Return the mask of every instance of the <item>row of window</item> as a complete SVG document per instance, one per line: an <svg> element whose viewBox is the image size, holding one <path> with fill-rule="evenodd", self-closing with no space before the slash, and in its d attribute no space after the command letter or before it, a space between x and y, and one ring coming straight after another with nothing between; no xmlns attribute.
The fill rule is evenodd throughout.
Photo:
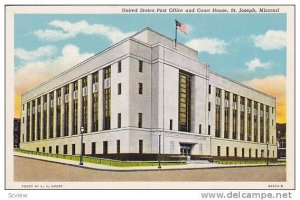
<svg viewBox="0 0 300 200"><path fill-rule="evenodd" d="M25 131L26 129L26 141L33 141L47 138L47 123L49 123L49 138L65 136L69 136L69 131L73 135L78 134L78 122L84 127L84 133L88 132L88 97L87 93L88 77L84 77L81 79L82 95L82 104L79 106L78 97L79 80L77 80L70 84L49 93L49 97L47 94L34 100L31 102L27 102L27 121ZM103 69L103 121L103 130L109 130L111 127L111 86L110 82L111 72L111 67L109 66ZM98 124L98 116L99 107L98 102L99 96L98 92L99 73L97 71L91 75L92 81L92 97L91 95L92 103L92 125L91 129L94 133L99 130ZM138 127L142 128L142 114L138 113ZM138 93L143 95L143 84L138 82ZM121 113L118 113L118 128L121 128ZM139 60L139 72L143 72L143 62ZM118 69L120 73L122 69L121 61L118 61ZM118 93L121 94L122 90L121 82L118 85ZM72 126L69 126L69 113L72 117ZM78 121L78 110L82 113L80 121ZM36 116L37 114L37 129L35 129L35 122ZM41 134L41 121L43 121L43 131ZM69 94L71 89L73 90L73 94ZM70 101L69 95L73 95ZM23 103L23 110L25 109L25 105ZM64 109L60 106L64 104ZM41 112L43 112L43 117L41 116ZM25 121L23 115L23 123ZM54 127L54 123L57 125ZM38 137L35 137L36 133ZM68 129L72 128L72 130Z"/></svg>
<svg viewBox="0 0 300 200"><path fill-rule="evenodd" d="M251 158L254 156L254 158L260 158L258 157L265 158L270 156L270 151L269 149L266 156L265 154L265 150L262 149L260 152L260 156L259 153L258 149L255 149L254 155L252 154L252 150L250 147L248 150L248 157ZM228 157L230 156L230 147L226 147L225 152L225 156ZM221 150L221 146L217 146L217 156L221 156L222 154ZM238 157L238 148L236 147L234 147L234 155L232 156L237 157ZM241 148L241 157L245 158L245 148ZM272 154L274 155L271 157L275 157L275 152L273 149Z"/></svg>
<svg viewBox="0 0 300 200"><path fill-rule="evenodd" d="M228 91L225 91L225 96L224 117L223 115L224 123L224 138L229 138L230 123L232 123L232 139L237 139L238 124L237 122L239 119L240 133L240 140L244 140L265 143L265 133L266 135L266 141L270 141L270 127L269 106L266 106L265 112L263 106L260 107L260 117L257 112L258 106L258 102L253 102L249 99L247 99L247 104L248 106L246 111L245 108L245 97L240 97L240 103L241 107L240 111L240 117L238 120L237 101L237 95L233 93L233 104L229 106L230 99L230 95ZM221 89L216 87L216 93L215 126L216 124L215 131L215 137L221 137ZM230 121L230 113L229 108L233 105L233 112L232 121ZM254 103L253 108L254 106L254 115L252 115L252 103ZM258 119L260 124L260 130L258 130ZM247 128L245 131L245 122L247 122ZM210 112L210 101L209 103L208 108ZM274 126L274 122L272 118L272 126ZM253 139L252 138L252 131L254 132ZM260 134L260 138L258 138L258 131ZM272 112L274 112L273 107L272 108ZM251 123L253 119L253 124Z"/></svg>
<svg viewBox="0 0 300 200"><path fill-rule="evenodd" d="M71 144L71 152L68 152L68 144L63 145L62 148L63 148L61 153L60 150L60 146L58 145L51 147L53 146L48 146L48 152L46 152L46 147L42 147L42 149L39 148L41 147L37 147L36 150L38 152L48 153L61 154L66 154L76 155L76 149L78 148L82 150L82 155L86 155L86 147L84 142L82 145L82 149L81 148L81 144L80 144L76 146L76 144ZM108 151L109 147L108 145L109 145L108 141L103 141L102 146L102 150L103 154L107 154L111 152ZM114 153L116 152L118 155L121 151L121 142L120 140L116 140L116 150ZM96 148L97 150L96 142L92 142L91 145L91 155L96 155ZM139 155L143 153L143 140L139 140L138 147L139 151ZM55 147L55 151L51 148Z"/></svg>

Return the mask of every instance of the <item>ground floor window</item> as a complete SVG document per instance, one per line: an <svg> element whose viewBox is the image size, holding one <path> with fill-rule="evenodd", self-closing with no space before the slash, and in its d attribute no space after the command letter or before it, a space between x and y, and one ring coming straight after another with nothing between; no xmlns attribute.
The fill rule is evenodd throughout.
<svg viewBox="0 0 300 200"><path fill-rule="evenodd" d="M117 140L117 154L121 153L120 152L120 140Z"/></svg>
<svg viewBox="0 0 300 200"><path fill-rule="evenodd" d="M76 153L75 144L72 144L72 155L75 155Z"/></svg>
<svg viewBox="0 0 300 200"><path fill-rule="evenodd" d="M96 143L94 142L92 142L92 155L95 155L96 153Z"/></svg>
<svg viewBox="0 0 300 200"><path fill-rule="evenodd" d="M37 146L36 151L39 152L39 147L38 148Z"/></svg>
<svg viewBox="0 0 300 200"><path fill-rule="evenodd" d="M229 157L229 147L226 147L226 156Z"/></svg>
<svg viewBox="0 0 300 200"><path fill-rule="evenodd" d="M242 148L242 155L243 159L245 155L245 150L246 149Z"/></svg>
<svg viewBox="0 0 300 200"><path fill-rule="evenodd" d="M52 146L49 146L49 153L52 153Z"/></svg>
<svg viewBox="0 0 300 200"><path fill-rule="evenodd" d="M45 152L45 147L42 148L43 152L44 154Z"/></svg>
<svg viewBox="0 0 300 200"><path fill-rule="evenodd" d="M139 154L142 154L143 152L143 140L139 140Z"/></svg>
<svg viewBox="0 0 300 200"><path fill-rule="evenodd" d="M59 146L57 144L56 149L56 154L59 154Z"/></svg>
<svg viewBox="0 0 300 200"><path fill-rule="evenodd" d="M68 154L68 146L66 145L64 145L63 149L63 153L66 154Z"/></svg>
<svg viewBox="0 0 300 200"><path fill-rule="evenodd" d="M107 154L108 152L108 142L107 141L103 141L103 154Z"/></svg>
<svg viewBox="0 0 300 200"><path fill-rule="evenodd" d="M237 147L235 147L234 150L234 156L237 157Z"/></svg>
<svg viewBox="0 0 300 200"><path fill-rule="evenodd" d="M221 156L221 146L217 146L217 156Z"/></svg>

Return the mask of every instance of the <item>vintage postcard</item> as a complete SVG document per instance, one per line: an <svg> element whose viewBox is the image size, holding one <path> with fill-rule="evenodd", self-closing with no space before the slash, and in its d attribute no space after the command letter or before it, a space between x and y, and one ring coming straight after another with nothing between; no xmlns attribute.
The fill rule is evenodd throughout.
<svg viewBox="0 0 300 200"><path fill-rule="evenodd" d="M291 5L236 5L224 6L191 5L187 6L167 5L62 6L10 6L5 7L6 75L6 189L201 189L294 189L295 171L294 148L295 131L294 127L295 17L295 7Z"/></svg>

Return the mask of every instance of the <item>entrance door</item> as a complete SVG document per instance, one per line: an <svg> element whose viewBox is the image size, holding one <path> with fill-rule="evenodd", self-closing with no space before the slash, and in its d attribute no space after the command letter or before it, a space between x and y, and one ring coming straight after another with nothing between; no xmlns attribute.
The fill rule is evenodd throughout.
<svg viewBox="0 0 300 200"><path fill-rule="evenodd" d="M181 145L180 147L180 151L181 155L188 157L187 158L187 160L190 160L191 156L191 145Z"/></svg>

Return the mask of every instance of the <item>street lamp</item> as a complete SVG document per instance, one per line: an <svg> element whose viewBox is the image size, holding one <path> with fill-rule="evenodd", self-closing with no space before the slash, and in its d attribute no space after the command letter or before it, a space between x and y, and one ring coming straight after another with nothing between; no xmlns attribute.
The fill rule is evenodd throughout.
<svg viewBox="0 0 300 200"><path fill-rule="evenodd" d="M267 141L266 145L267 143L267 165L269 165L269 151L268 147L269 145L269 141Z"/></svg>
<svg viewBox="0 0 300 200"><path fill-rule="evenodd" d="M81 135L81 146L80 157L80 161L79 165L83 165L83 135L84 129L83 125L80 129Z"/></svg>
<svg viewBox="0 0 300 200"><path fill-rule="evenodd" d="M161 134L159 134L159 141L158 139L159 146L158 159L158 169L161 169L161 160L160 156L161 152Z"/></svg>

